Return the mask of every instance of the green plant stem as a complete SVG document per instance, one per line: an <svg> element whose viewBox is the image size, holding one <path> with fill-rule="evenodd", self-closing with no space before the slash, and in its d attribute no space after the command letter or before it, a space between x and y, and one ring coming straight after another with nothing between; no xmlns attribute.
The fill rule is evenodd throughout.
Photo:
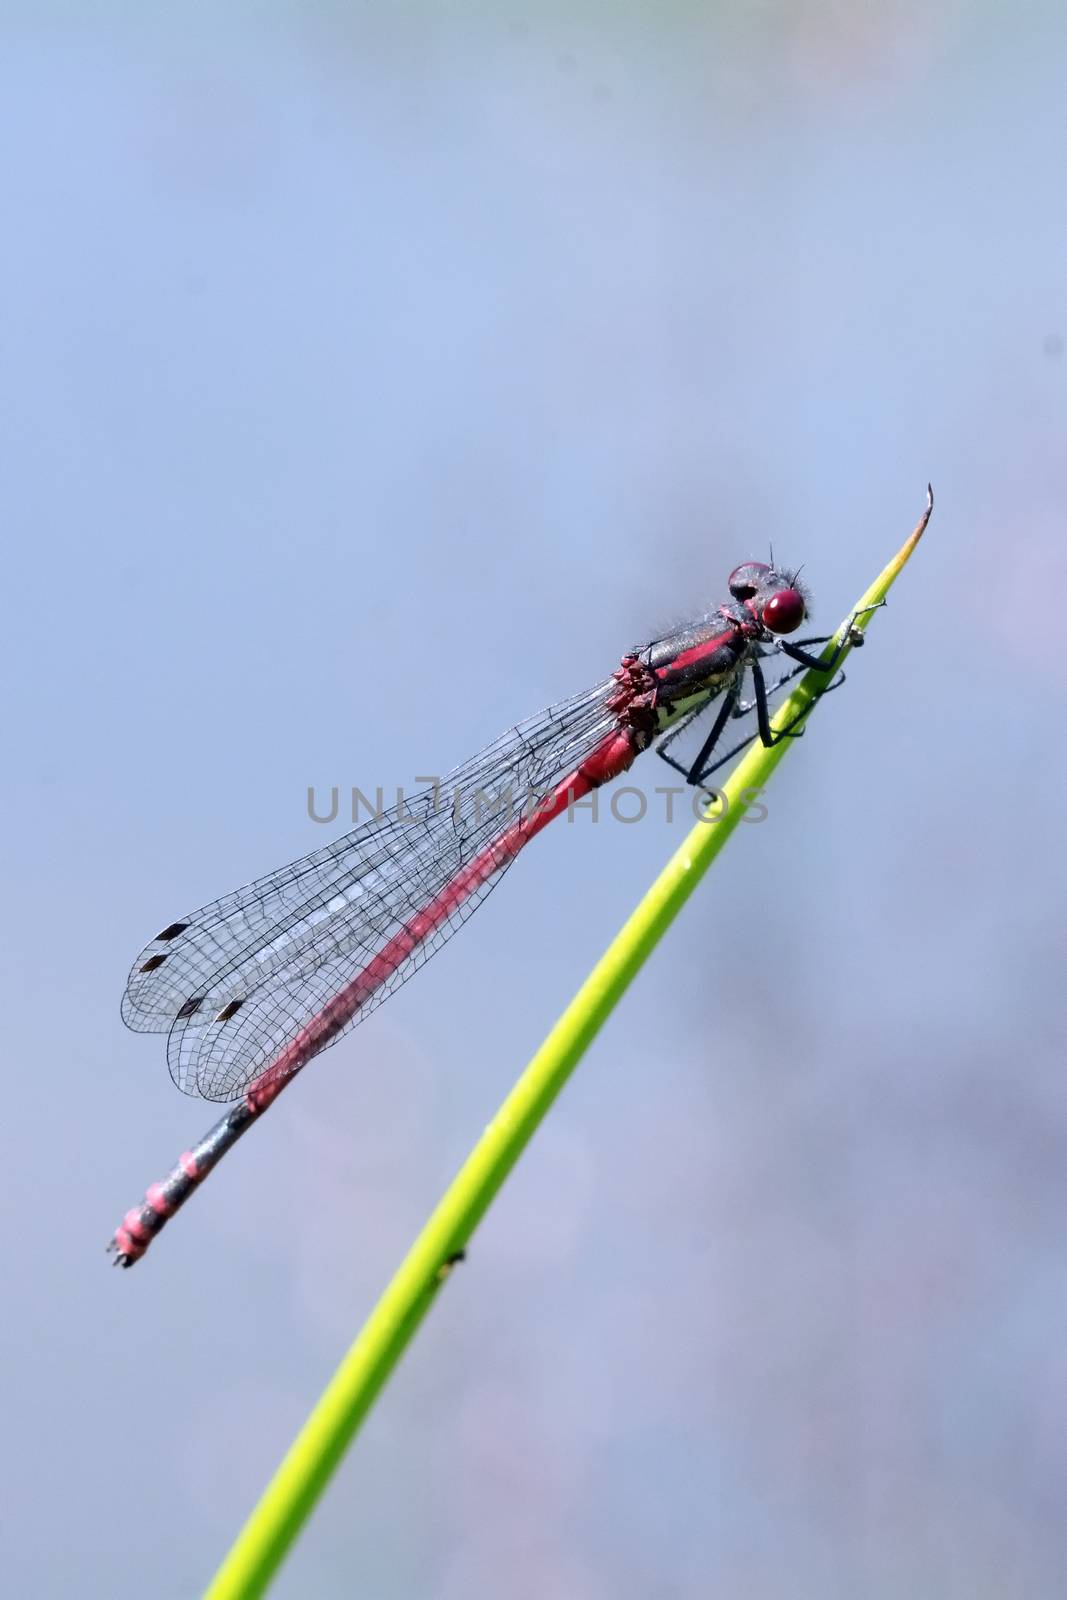
<svg viewBox="0 0 1067 1600"><path fill-rule="evenodd" d="M742 758L722 788L728 807L720 820L698 822L607 949L514 1086L428 1220L278 1468L207 1591L208 1600L243 1600L263 1593L367 1413L449 1273L449 1264L466 1243L592 1039L734 831L755 791L760 791L795 740L788 738L768 749L757 742ZM921 523L854 608L858 626L865 629L874 613L863 608L878 605L917 544L929 518L932 496ZM822 672L807 672L773 719L774 730L807 713L826 678ZM821 657L828 661L835 645L832 640Z"/></svg>

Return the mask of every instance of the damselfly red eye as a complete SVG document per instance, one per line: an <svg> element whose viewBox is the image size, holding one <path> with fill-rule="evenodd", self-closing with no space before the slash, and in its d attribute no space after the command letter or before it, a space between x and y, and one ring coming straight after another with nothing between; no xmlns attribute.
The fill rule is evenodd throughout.
<svg viewBox="0 0 1067 1600"><path fill-rule="evenodd" d="M757 592L762 578L771 570L766 564L755 562L748 562L734 569L730 576L728 584L731 595L737 600L744 601L753 598Z"/></svg>
<svg viewBox="0 0 1067 1600"><path fill-rule="evenodd" d="M800 592L793 587L777 591L763 608L762 621L770 631L780 634L793 632L805 618L805 602Z"/></svg>

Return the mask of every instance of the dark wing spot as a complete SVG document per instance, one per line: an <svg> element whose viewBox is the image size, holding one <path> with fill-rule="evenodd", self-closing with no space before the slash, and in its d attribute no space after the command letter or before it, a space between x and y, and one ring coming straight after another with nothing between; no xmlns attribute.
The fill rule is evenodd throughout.
<svg viewBox="0 0 1067 1600"><path fill-rule="evenodd" d="M234 1016L244 1003L244 999L240 998L230 1002L217 1013L214 1019L217 1022L225 1022Z"/></svg>
<svg viewBox="0 0 1067 1600"><path fill-rule="evenodd" d="M163 952L152 956L145 961L138 970L142 973L150 973L158 969L167 960L167 953Z"/></svg>
<svg viewBox="0 0 1067 1600"><path fill-rule="evenodd" d="M188 923L178 922L174 922L162 930L156 937L158 941L170 941L179 936L188 927Z"/></svg>
<svg viewBox="0 0 1067 1600"><path fill-rule="evenodd" d="M193 1016L203 1003L204 996L190 998L185 1001L176 1013L176 1018L180 1020Z"/></svg>

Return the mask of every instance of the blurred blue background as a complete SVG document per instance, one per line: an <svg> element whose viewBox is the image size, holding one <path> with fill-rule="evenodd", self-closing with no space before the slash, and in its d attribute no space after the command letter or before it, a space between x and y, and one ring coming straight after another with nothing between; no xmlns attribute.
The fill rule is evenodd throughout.
<svg viewBox="0 0 1067 1600"><path fill-rule="evenodd" d="M103 1248L118 1218L216 1114L173 1091L159 1039L125 1033L117 1007L130 959L161 923L326 839L306 815L306 786L399 784L452 765L518 718L607 674L623 649L716 601L732 565L767 551L806 565L819 623L831 628L916 522L931 477L936 520L859 658L773 782L766 824L742 829L588 1056L487 1220L278 1580L277 1595L478 1598L1046 1596L1063 1592L1067 1455L1067 1091L1063 1068L1062 718L1067 294L1063 8L898 0L845 5L769 2L708 8L300 5L177 12L11 8L0 49L5 687L4 1557L11 1594L185 1597L198 1593L433 1201L580 979L689 824L558 828L538 843L445 954L304 1076L134 1273L109 1272Z"/></svg>

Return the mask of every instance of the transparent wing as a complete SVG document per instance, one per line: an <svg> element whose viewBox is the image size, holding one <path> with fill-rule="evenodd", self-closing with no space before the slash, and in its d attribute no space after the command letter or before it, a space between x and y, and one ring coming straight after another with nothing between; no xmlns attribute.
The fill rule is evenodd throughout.
<svg viewBox="0 0 1067 1600"><path fill-rule="evenodd" d="M389 950L394 953L413 917L448 889L453 880L500 836L531 795L545 794L586 758L616 725L607 702L618 684L611 679L514 727L432 788L404 800L403 809L373 818L341 838L170 924L137 956L122 1003L122 1017L133 1030L168 1032L168 1066L177 1085L188 1093L219 1101L234 1100L319 1018L335 996ZM391 955L386 973L327 1043L363 1019L440 948L485 897L513 859L509 853L394 964Z"/></svg>

